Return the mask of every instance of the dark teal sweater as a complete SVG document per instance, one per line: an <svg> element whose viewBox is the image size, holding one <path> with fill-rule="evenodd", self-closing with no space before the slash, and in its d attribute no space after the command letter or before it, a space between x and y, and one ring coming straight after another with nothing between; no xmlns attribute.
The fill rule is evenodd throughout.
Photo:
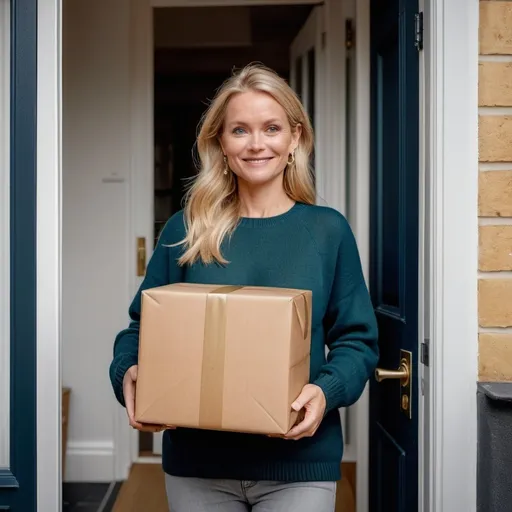
<svg viewBox="0 0 512 512"><path fill-rule="evenodd" d="M314 436L295 441L272 438L266 436L180 428L165 431L163 443L163 469L171 475L245 480L316 481L339 479L343 444L338 408L351 405L359 398L377 363L378 355L376 318L362 274L359 255L351 229L343 216L333 209L299 203L286 213L270 218L242 218L233 235L224 241L222 253L230 263L226 265L198 263L181 268L176 261L183 248L166 246L182 239L184 235L183 213L179 212L167 222L148 266L146 276L129 309L131 321L129 327L118 334L114 344L114 356L110 369L110 377L117 400L123 405L122 381L127 368L137 363L141 290L175 282L182 282L284 287L312 290L313 304L311 357L310 373L311 382L321 387L325 394L327 405L325 418Z"/></svg>

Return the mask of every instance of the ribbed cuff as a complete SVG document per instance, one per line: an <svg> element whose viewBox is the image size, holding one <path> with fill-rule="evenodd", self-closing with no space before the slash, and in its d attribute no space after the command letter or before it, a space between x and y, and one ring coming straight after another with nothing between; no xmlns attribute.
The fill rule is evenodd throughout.
<svg viewBox="0 0 512 512"><path fill-rule="evenodd" d="M138 364L138 359L137 355L133 355L125 355L119 356L112 361L110 369L110 376L115 395L120 404L125 407L123 391L123 380L127 370L132 366Z"/></svg>
<svg viewBox="0 0 512 512"><path fill-rule="evenodd" d="M328 374L320 374L318 378L313 383L321 388L324 393L326 400L326 408L325 415L332 410L340 407L345 394L345 385L341 383L338 379Z"/></svg>

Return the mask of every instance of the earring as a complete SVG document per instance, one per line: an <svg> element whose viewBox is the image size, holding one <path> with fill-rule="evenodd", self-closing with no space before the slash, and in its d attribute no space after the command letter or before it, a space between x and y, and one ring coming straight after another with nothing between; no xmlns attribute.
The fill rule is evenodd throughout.
<svg viewBox="0 0 512 512"><path fill-rule="evenodd" d="M294 151L293 153L292 151L289 156L287 162L288 165L292 165L295 161ZM291 156L291 161L290 159Z"/></svg>
<svg viewBox="0 0 512 512"><path fill-rule="evenodd" d="M224 155L223 160L224 158L225 168L223 172L224 175L227 175L228 173L228 166L227 157L228 156Z"/></svg>

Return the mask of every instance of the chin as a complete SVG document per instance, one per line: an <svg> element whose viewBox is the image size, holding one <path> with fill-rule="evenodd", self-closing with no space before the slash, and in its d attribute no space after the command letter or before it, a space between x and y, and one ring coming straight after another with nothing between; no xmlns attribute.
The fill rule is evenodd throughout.
<svg viewBox="0 0 512 512"><path fill-rule="evenodd" d="M271 183L280 177L281 173L247 173L240 178L248 184L256 186L260 186Z"/></svg>
<svg viewBox="0 0 512 512"><path fill-rule="evenodd" d="M245 170L238 176L243 180L247 182L248 184L261 185L272 182L282 177L284 171L280 171L275 169L251 169Z"/></svg>

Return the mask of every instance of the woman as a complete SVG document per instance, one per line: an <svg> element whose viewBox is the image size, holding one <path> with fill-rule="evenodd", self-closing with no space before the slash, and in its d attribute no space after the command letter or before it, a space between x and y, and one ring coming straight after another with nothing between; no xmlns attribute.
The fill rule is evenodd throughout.
<svg viewBox="0 0 512 512"><path fill-rule="evenodd" d="M273 512L292 510L296 512L333 512L335 499L335 482L339 479L343 445L338 408L351 405L359 398L378 360L377 328L373 309L363 277L355 240L346 219L335 210L314 205L315 196L309 164L313 146L313 133L308 117L296 95L283 79L265 67L251 65L229 79L219 91L204 117L198 140L201 170L188 195L184 211L174 215L163 229L143 282L130 307L131 325L116 337L110 374L116 397L126 407L131 427L156 431L158 427L141 425L133 420L141 297L141 290L175 282L189 282L298 288L312 290L313 304L310 380L292 406L304 418L282 438L194 429L167 429L164 434L163 459L169 505L172 511Z"/></svg>

